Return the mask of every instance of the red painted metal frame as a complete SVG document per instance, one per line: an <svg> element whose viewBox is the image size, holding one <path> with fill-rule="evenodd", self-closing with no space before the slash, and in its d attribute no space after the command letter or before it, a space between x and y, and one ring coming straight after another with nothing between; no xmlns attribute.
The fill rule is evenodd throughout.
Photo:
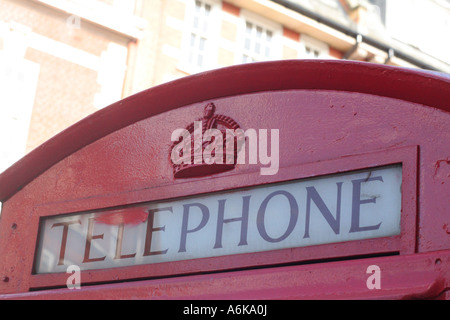
<svg viewBox="0 0 450 320"><path fill-rule="evenodd" d="M430 206L430 193L449 190L444 180L449 162L440 142L438 149L432 142L439 138L432 129L430 139L417 142L413 138L408 145L394 138L391 147L372 149L366 146L344 156L334 150L333 160L322 156L309 163L281 167L276 177L259 175L259 170L245 171L245 175L229 174L151 186L114 190L111 194L103 193L66 199L64 192L46 203L34 194L26 193L27 186L43 175L51 168L83 148L130 125L159 114L195 103L245 94L294 89L356 93L358 98L366 99L363 94L371 94L371 100L386 97L398 99L401 103L388 100L404 112L417 111L418 103L425 109L433 109L433 116L445 118L450 111L450 79L419 71L356 62L334 61L282 61L243 65L195 75L153 88L119 102L88 117L47 142L0 175L0 198L4 203L5 212L0 221L0 239L7 240L9 245L0 244L0 250L9 263L0 263L0 292L23 292L17 295L0 296L0 298L126 298L156 298L160 296L176 298L306 298L310 297L331 298L398 297L421 298L441 295L448 298L450 249L443 235L448 235L450 228L445 215L448 201L440 199ZM33 275L33 261L40 217L89 211L195 195L210 192L233 189L394 164L403 164L401 235L393 237L240 255L82 272L82 282L89 285L80 291L56 290L23 293L28 290L65 286L67 274ZM369 292L365 285L366 276L365 269L371 262L377 264L388 274L387 291ZM342 259L364 255L364 259L331 262L326 259ZM367 259L368 255L395 254L400 256L378 257ZM213 276L192 274L217 271ZM253 267L262 268L255 270L229 271ZM174 278L156 279L168 275L178 275ZM395 122L402 120L397 109ZM211 276L214 280L214 286L209 288ZM277 264L301 264L282 267ZM20 211L23 202L27 210ZM428 203L424 210L419 206ZM449 135L441 130L444 138ZM263 283L271 283L270 289Z"/></svg>
<svg viewBox="0 0 450 320"><path fill-rule="evenodd" d="M214 281L210 274L164 279L147 280L82 287L81 290L60 289L7 295L0 295L0 299L50 299L54 300L75 299L164 299L180 299L253 300L278 299L441 299L450 299L447 290L450 286L450 250L436 252L346 261L340 261L292 266L220 273L214 275ZM366 285L368 276L367 269L371 265L380 266L381 290L369 290Z"/></svg>
<svg viewBox="0 0 450 320"><path fill-rule="evenodd" d="M247 268L308 261L350 257L360 255L395 253L402 254L410 254L415 252L416 225L417 208L415 200L417 196L417 146L412 146L386 150L382 152L350 156L342 158L280 169L276 181L272 177L262 178L258 172L243 179L240 186L234 181L232 189L242 188L280 182L358 170L396 164L402 164L402 193L401 234L397 236L374 239L361 240L271 251L169 262L108 269L82 271L83 283L100 283L115 280L115 281L159 277L175 275L243 268ZM33 210L31 224L36 227L31 229L34 233L30 235L30 239L35 239L38 243L38 231L39 219L43 217L75 213L70 209L81 207L77 202L71 203L53 204L38 206ZM169 200L178 197L192 196L182 187L174 193L174 186L153 188L150 192L128 196L138 202ZM65 286L68 274L35 274L31 276L30 285L31 289ZM203 180L190 183L190 190L202 190ZM222 186L227 185L228 177L219 177L221 188L210 192L225 190ZM104 208L90 207L90 211ZM36 255L30 250L29 254Z"/></svg>

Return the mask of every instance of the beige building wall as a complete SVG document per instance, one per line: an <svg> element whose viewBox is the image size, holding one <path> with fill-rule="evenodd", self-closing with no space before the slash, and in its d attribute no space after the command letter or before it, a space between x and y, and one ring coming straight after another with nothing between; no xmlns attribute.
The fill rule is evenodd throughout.
<svg viewBox="0 0 450 320"><path fill-rule="evenodd" d="M0 76L9 87L7 91L18 92L5 98L6 93L1 91L0 117L9 119L7 132L2 132L0 139L0 158L6 158L4 166L0 160L0 171L25 154L76 122L113 102L121 99L127 63L130 38L75 15L71 15L46 3L29 0L0 0L0 52L2 62ZM20 132L26 132L25 140L11 142ZM32 101L21 101L21 95L33 97ZM11 110L21 110L16 114L10 116ZM11 63L16 67L12 71L7 68ZM27 81L28 74L33 74L33 80ZM111 1L101 1L109 7ZM69 2L62 1L57 3L62 5Z"/></svg>
<svg viewBox="0 0 450 320"><path fill-rule="evenodd" d="M390 58L387 53L363 43L352 52L356 39L269 0L18 0L0 0L0 172L22 156L79 120L116 101L157 85L196 73L246 62L287 59L342 59L346 53L351 52L350 59L390 64L411 67L412 65L394 56Z"/></svg>
<svg viewBox="0 0 450 320"><path fill-rule="evenodd" d="M226 1L210 0L203 0L199 3L209 5L213 19L208 27L209 36L207 39L208 47L203 58L208 60L208 63L200 67L191 64L187 61L190 53L193 49L190 45L189 40L196 8L194 0L149 0L141 2L137 9L137 13L148 22L144 36L133 45L130 64L137 67L131 71L132 75L128 74L126 85L125 95L129 95L159 84L179 78L194 73L241 63L242 47L244 43L245 24L247 19L274 30L274 37L279 47L279 55L267 57L267 61L273 58L280 59L318 58L305 52L305 46L308 42L302 41L301 33L292 30L279 23L271 21L260 15ZM326 43L315 40L314 45L319 44L321 58L342 58L342 53ZM302 39L309 39L307 35Z"/></svg>

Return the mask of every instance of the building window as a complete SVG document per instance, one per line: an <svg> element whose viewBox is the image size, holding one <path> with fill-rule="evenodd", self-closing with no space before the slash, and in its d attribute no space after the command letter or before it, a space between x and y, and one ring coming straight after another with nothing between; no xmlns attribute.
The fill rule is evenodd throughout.
<svg viewBox="0 0 450 320"><path fill-rule="evenodd" d="M186 25L186 30L184 34L184 40L182 52L183 54L182 60L183 68L189 72L192 73L209 69L213 67L214 47L214 39L213 35L217 28L217 22L219 20L214 17L216 13L216 4L214 1L196 0L188 3Z"/></svg>
<svg viewBox="0 0 450 320"><path fill-rule="evenodd" d="M246 25L244 41L244 47L242 57L242 61L243 63L259 61L270 59L271 55L271 48L273 41L273 31L272 31L252 22L246 20Z"/></svg>
<svg viewBox="0 0 450 320"><path fill-rule="evenodd" d="M206 44L208 39L208 28L210 23L211 11L211 5L197 0L195 3L195 8L191 26L190 42L189 63L199 68L204 67L205 63Z"/></svg>
<svg viewBox="0 0 450 320"><path fill-rule="evenodd" d="M315 58L319 58L320 54L320 50L308 44L306 44L305 47L305 55L308 57Z"/></svg>
<svg viewBox="0 0 450 320"><path fill-rule="evenodd" d="M325 43L321 41L311 37L307 35L302 34L300 39L300 43L299 58L304 59L325 59L329 58L329 46Z"/></svg>
<svg viewBox="0 0 450 320"><path fill-rule="evenodd" d="M266 21L261 18L254 15L250 15L250 13L244 13L241 31L241 44L240 42L241 49L241 53L238 58L239 59L238 63L245 63L278 59L281 57L280 46L278 43L282 27L271 22Z"/></svg>

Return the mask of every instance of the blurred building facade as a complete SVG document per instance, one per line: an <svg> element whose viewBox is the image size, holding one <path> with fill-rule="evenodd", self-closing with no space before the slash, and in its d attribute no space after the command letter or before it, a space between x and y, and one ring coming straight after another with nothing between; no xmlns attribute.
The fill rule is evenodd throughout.
<svg viewBox="0 0 450 320"><path fill-rule="evenodd" d="M153 86L195 73L236 64L258 61L286 59L349 59L446 72L450 72L450 45L447 39L450 32L450 0L163 0L0 0L0 172L24 155L59 132L90 114L118 100Z"/></svg>

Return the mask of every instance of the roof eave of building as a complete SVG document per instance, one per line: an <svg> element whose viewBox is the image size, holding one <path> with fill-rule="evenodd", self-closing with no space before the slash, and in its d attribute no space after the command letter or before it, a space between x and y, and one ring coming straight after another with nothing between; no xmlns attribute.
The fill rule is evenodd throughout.
<svg viewBox="0 0 450 320"><path fill-rule="evenodd" d="M382 51L386 52L387 56L394 54L397 59L400 59L412 65L423 69L447 73L450 73L450 65L440 60L430 56L423 52L408 45L407 53L405 49L406 45L402 46L399 44L393 46L394 41L386 42L367 35L363 35L353 28L342 24L330 18L314 12L294 2L286 0L269 0L271 1L316 21L355 39L355 44L358 44L358 38L362 39L359 42L365 43Z"/></svg>

